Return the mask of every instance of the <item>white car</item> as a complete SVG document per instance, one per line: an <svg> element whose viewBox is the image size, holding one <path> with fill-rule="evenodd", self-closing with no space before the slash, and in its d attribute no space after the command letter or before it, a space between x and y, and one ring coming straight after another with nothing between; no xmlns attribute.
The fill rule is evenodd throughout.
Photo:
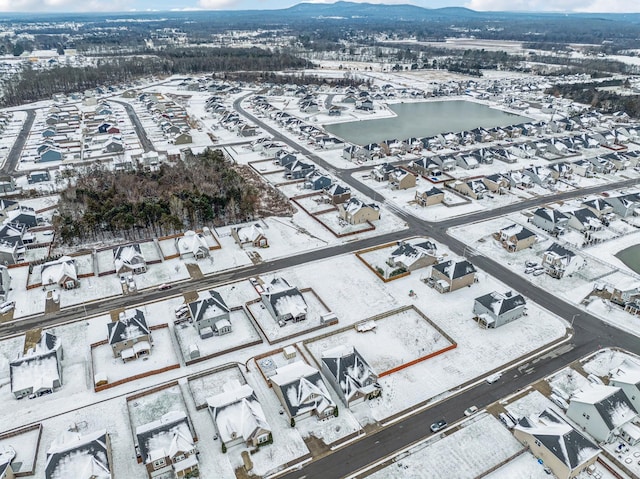
<svg viewBox="0 0 640 479"><path fill-rule="evenodd" d="M464 415L468 417L473 415L477 413L479 409L478 408L477 406L471 406L464 411Z"/></svg>

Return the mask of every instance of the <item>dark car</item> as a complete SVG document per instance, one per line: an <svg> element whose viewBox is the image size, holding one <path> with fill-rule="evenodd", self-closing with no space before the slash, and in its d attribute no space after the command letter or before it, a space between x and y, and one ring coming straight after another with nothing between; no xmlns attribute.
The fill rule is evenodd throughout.
<svg viewBox="0 0 640 479"><path fill-rule="evenodd" d="M443 419L433 423L430 428L433 433L437 432L447 427L447 422Z"/></svg>

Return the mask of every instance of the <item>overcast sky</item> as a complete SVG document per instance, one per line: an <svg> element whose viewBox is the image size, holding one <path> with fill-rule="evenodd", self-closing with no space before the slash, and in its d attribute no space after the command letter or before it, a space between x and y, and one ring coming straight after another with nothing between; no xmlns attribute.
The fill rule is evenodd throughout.
<svg viewBox="0 0 640 479"><path fill-rule="evenodd" d="M0 12L64 12L152 10L235 9L266 9L285 8L299 2L295 0L0 0ZM372 3L410 3L429 8L449 6L462 6L483 11L503 11L596 12L640 12L640 1L636 0L382 0L367 0ZM315 0L329 2L329 0Z"/></svg>

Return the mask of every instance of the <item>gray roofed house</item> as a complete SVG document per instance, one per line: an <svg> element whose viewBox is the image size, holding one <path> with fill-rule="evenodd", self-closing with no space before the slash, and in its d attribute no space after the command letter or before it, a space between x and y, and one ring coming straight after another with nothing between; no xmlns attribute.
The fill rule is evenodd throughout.
<svg viewBox="0 0 640 479"><path fill-rule="evenodd" d="M545 207L537 208L536 210L531 218L532 223L543 230L555 235L562 234L569 220L568 216L558 210Z"/></svg>
<svg viewBox="0 0 640 479"><path fill-rule="evenodd" d="M342 345L323 352L321 360L322 371L347 407L361 403L368 399L373 399L381 394L382 388L378 382L378 376L357 350L353 347Z"/></svg>
<svg viewBox="0 0 640 479"><path fill-rule="evenodd" d="M576 255L570 250L557 243L554 243L543 253L541 266L544 268L546 273L555 278L559 279L566 275L571 275L583 266L585 263L583 258Z"/></svg>
<svg viewBox="0 0 640 479"><path fill-rule="evenodd" d="M125 362L131 360L150 354L152 345L152 337L143 312L138 309L125 311L120 313L118 320L108 323L108 342L112 348L114 357L121 357Z"/></svg>
<svg viewBox="0 0 640 479"><path fill-rule="evenodd" d="M175 240L175 244L181 258L186 258L203 259L209 256L210 253L208 245L203 235L190 230L185 232L183 236L177 237Z"/></svg>
<svg viewBox="0 0 640 479"><path fill-rule="evenodd" d="M79 287L80 283L78 276L75 260L67 256L63 256L57 260L48 262L41 266L41 280L43 287L52 286L59 286L67 290Z"/></svg>
<svg viewBox="0 0 640 479"><path fill-rule="evenodd" d="M301 361L297 361L276 369L276 373L269 377L273 389L290 418L301 419L314 415L321 419L331 416L334 412L336 407L326 387L318 370Z"/></svg>
<svg viewBox="0 0 640 479"><path fill-rule="evenodd" d="M591 200L583 201L581 205L592 211L598 218L602 218L610 215L613 213L613 207L602 198L596 198Z"/></svg>
<svg viewBox="0 0 640 479"><path fill-rule="evenodd" d="M330 203L334 205L340 204L345 202L349 200L351 196L351 190L348 188L336 183L335 183L325 190L327 195L328 195Z"/></svg>
<svg viewBox="0 0 640 479"><path fill-rule="evenodd" d="M46 479L72 478L77 479L112 479L112 456L110 438L105 429L83 435L67 431L59 438L52 443L46 454L45 475Z"/></svg>
<svg viewBox="0 0 640 479"><path fill-rule="evenodd" d="M375 221L380 219L380 209L378 205L373 203L368 204L356 197L350 197L348 201L338 205L338 214L340 218L350 224L361 224L367 222Z"/></svg>
<svg viewBox="0 0 640 479"><path fill-rule="evenodd" d="M283 326L286 321L298 322L306 319L307 315L307 304L298 288L290 285L284 278L277 277L267 284L265 289L261 294L261 298L263 303L276 322Z"/></svg>
<svg viewBox="0 0 640 479"><path fill-rule="evenodd" d="M146 273L146 262L139 244L135 243L134 244L119 246L113 249L115 270L117 275L126 275L131 273L136 274Z"/></svg>
<svg viewBox="0 0 640 479"><path fill-rule="evenodd" d="M9 363L11 390L15 397L19 399L32 394L39 395L51 392L62 386L62 368L63 350L61 342L53 333L37 328L26 332L23 350L16 358Z"/></svg>
<svg viewBox="0 0 640 479"><path fill-rule="evenodd" d="M589 386L577 392L571 397L566 414L573 421L599 442L611 443L621 437L633 444L640 441L638 422L638 413L621 388L596 384L589 384Z"/></svg>
<svg viewBox="0 0 640 479"><path fill-rule="evenodd" d="M0 265L0 300L4 302L7 300L8 294L11 288L11 277L8 269L5 265Z"/></svg>
<svg viewBox="0 0 640 479"><path fill-rule="evenodd" d="M567 214L569 218L567 225L576 230L581 232L590 231L597 231L601 230L605 227L602 222L594 212L590 209L585 207L577 210L572 211Z"/></svg>
<svg viewBox="0 0 640 479"><path fill-rule="evenodd" d="M494 235L497 241L499 241L506 250L510 252L516 252L530 247L537 241L537 237L535 233L526 228L521 225L516 224L512 224L503 228Z"/></svg>
<svg viewBox="0 0 640 479"><path fill-rule="evenodd" d="M427 240L413 244L402 241L398 245L391 253L386 263L392 267L401 267L408 271L413 271L436 263L438 259L437 252L437 247L435 243Z"/></svg>
<svg viewBox="0 0 640 479"><path fill-rule="evenodd" d="M508 290L505 294L494 292L479 297L475 299L473 310L474 315L478 318L479 323L486 328L497 328L526 314L526 302L524 298L521 294L516 294Z"/></svg>
<svg viewBox="0 0 640 479"><path fill-rule="evenodd" d="M208 290L208 296L199 299L188 304L189 310L198 332L203 339L216 335L223 335L231 332L232 328L230 320L230 310L221 296L216 290Z"/></svg>
<svg viewBox="0 0 640 479"><path fill-rule="evenodd" d="M195 445L195 437L186 414L181 411L170 411L157 420L137 427L135 433L137 444L137 452L145 465L149 478L166 477L161 475L173 472L173 477L184 478L188 473L198 471L197 449Z"/></svg>
<svg viewBox="0 0 640 479"><path fill-rule="evenodd" d="M625 194L627 195L613 196L604 200L612 207L614 212L619 216L624 218L635 215L640 208L640 195L636 194Z"/></svg>
<svg viewBox="0 0 640 479"><path fill-rule="evenodd" d="M436 187L432 187L424 191L416 191L415 196L415 200L419 205L424 207L442 203L444 202L445 196L444 192Z"/></svg>
<svg viewBox="0 0 640 479"><path fill-rule="evenodd" d="M621 388L625 393L627 397L636 410L640 412L640 364L626 358L619 366L609 373L609 385Z"/></svg>
<svg viewBox="0 0 640 479"><path fill-rule="evenodd" d="M601 450L596 444L570 425L551 409L547 409L536 416L520 418L513 431L515 437L526 446L530 448L531 452L547 466L558 479L571 479L587 469L590 465L595 463Z"/></svg>
<svg viewBox="0 0 640 479"><path fill-rule="evenodd" d="M458 261L451 260L436 264L432 267L431 278L433 280L435 289L442 293L454 291L465 286L469 286L475 282L476 278L476 269L469 261L465 260Z"/></svg>
<svg viewBox="0 0 640 479"><path fill-rule="evenodd" d="M267 443L272 439L270 426L267 421L263 410L252 388L247 384L242 385L236 380L223 385L224 392L207 399L207 404L218 434L222 442L228 448L238 444L255 447Z"/></svg>

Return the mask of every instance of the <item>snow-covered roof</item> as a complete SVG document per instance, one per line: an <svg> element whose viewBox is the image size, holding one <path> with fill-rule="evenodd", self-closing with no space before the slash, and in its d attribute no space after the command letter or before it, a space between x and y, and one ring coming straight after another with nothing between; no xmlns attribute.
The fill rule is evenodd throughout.
<svg viewBox="0 0 640 479"><path fill-rule="evenodd" d="M75 263L75 260L67 256L64 256L55 261L48 262L42 265L41 272L41 280L43 285L55 284L59 284L69 278L77 282L77 271Z"/></svg>
<svg viewBox="0 0 640 479"><path fill-rule="evenodd" d="M207 401L222 441L227 442L241 436L246 443L256 432L261 430L267 432L271 430L263 410L255 395L254 391L247 383L239 387L234 388L207 399Z"/></svg>
<svg viewBox="0 0 640 479"><path fill-rule="evenodd" d="M241 243L252 243L256 241L261 237L265 236L262 227L258 224L252 224L251 226L239 228L236 231Z"/></svg>
<svg viewBox="0 0 640 479"><path fill-rule="evenodd" d="M610 381L614 381L618 383L632 384L639 388L640 388L640 364L637 363L626 358L619 366L610 372Z"/></svg>
<svg viewBox="0 0 640 479"><path fill-rule="evenodd" d="M593 405L598 412L610 431L637 417L637 412L621 388L603 385L591 384L589 386L577 392L571 397L571 401Z"/></svg>
<svg viewBox="0 0 640 479"><path fill-rule="evenodd" d="M192 451L194 448L193 437L189 426L187 417L185 413L180 411L170 411L157 420L144 425L139 426L136 430L136 436L138 443L140 454L145 464L155 458L173 457L176 453Z"/></svg>
<svg viewBox="0 0 640 479"><path fill-rule="evenodd" d="M209 249L208 245L203 235L192 231L186 231L182 237L177 238L176 242L176 246L180 255L190 254L197 255L200 251L208 253Z"/></svg>
<svg viewBox="0 0 640 479"><path fill-rule="evenodd" d="M367 394L371 392L375 389L380 389L380 385L377 383L378 377L369 365L356 349L345 345L341 345L326 351L322 355L322 361L333 376L342 391L348 403L357 393Z"/></svg>
<svg viewBox="0 0 640 479"><path fill-rule="evenodd" d="M47 453L47 460L45 468L45 479L111 479L109 459L110 454L106 430L101 430L84 435L67 431L52 443Z"/></svg>
<svg viewBox="0 0 640 479"><path fill-rule="evenodd" d="M524 298L521 294L515 294L511 291L507 291L506 293L493 292L479 297L474 300L476 301L484 306L498 317L508 312L526 305L526 302Z"/></svg>
<svg viewBox="0 0 640 479"><path fill-rule="evenodd" d="M427 240L419 243L413 244L402 242L399 243L397 248L392 251L390 256L397 263L399 263L409 267L422 258L426 256L436 256L437 246L432 242Z"/></svg>
<svg viewBox="0 0 640 479"><path fill-rule="evenodd" d="M149 335L150 331L147 325L144 313L138 309L121 312L118 321L108 323L108 334L109 344L113 345L116 343L133 339L144 336Z"/></svg>
<svg viewBox="0 0 640 479"><path fill-rule="evenodd" d="M116 271L120 271L123 267L134 268L140 265L144 265L145 261L139 244L130 244L132 245L119 246L113 249L114 257L114 262Z"/></svg>
<svg viewBox="0 0 640 479"><path fill-rule="evenodd" d="M296 317L307 312L307 304L297 287L291 286L284 278L276 277L268 284L261 296L268 301L275 312L277 316L285 316L289 314Z"/></svg>
<svg viewBox="0 0 640 479"><path fill-rule="evenodd" d="M535 235L535 233L529 230L523 226L518 224L513 224L501 229L500 233L506 237L510 237L514 236L518 240L522 240L530 237Z"/></svg>
<svg viewBox="0 0 640 479"><path fill-rule="evenodd" d="M272 383L280 388L287 408L291 417L313 410L317 412L321 412L328 408L335 406L318 370L301 361L297 361L276 369L276 373L269 378Z"/></svg>
<svg viewBox="0 0 640 479"><path fill-rule="evenodd" d="M566 422L552 410L548 409L536 416L521 418L514 429L530 434L572 471L589 461L600 453L598 446Z"/></svg>
<svg viewBox="0 0 640 479"><path fill-rule="evenodd" d="M200 321L204 319L211 319L228 313L231 311L221 296L216 290L208 290L209 296L189 303L189 307L192 318L196 321Z"/></svg>
<svg viewBox="0 0 640 479"><path fill-rule="evenodd" d="M453 260L449 260L442 263L435 264L432 268L438 271L451 280L466 276L466 275L475 273L476 269L469 261L465 260L454 262Z"/></svg>

